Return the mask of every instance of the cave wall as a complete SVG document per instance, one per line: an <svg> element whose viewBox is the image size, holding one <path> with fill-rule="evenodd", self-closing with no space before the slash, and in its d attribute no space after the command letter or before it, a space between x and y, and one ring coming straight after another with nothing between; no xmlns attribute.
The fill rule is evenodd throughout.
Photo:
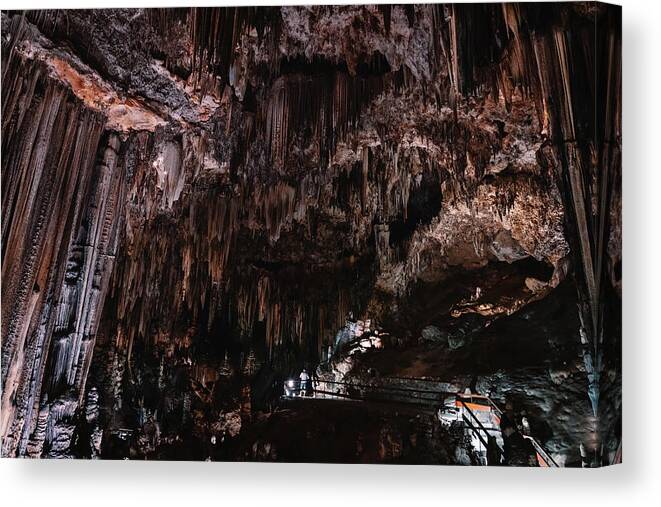
<svg viewBox="0 0 661 507"><path fill-rule="evenodd" d="M584 357L595 420L599 419L599 392L608 384L600 376L604 363L617 362L618 318L604 309L621 297L620 141L621 131L619 11L594 2L571 4L516 4L271 7L3 12L2 17L2 283L2 453L8 456L97 456L108 434L128 425L170 428L169 437L185 430L205 435L234 428L226 413L247 414L241 392L264 363L282 371L317 361L349 313L384 320L397 314L393 306L421 283L442 283L457 270L474 270L532 258L552 270L549 278L519 288L502 306L503 315L544 297L568 276L576 282ZM154 431L143 448L153 449Z"/></svg>

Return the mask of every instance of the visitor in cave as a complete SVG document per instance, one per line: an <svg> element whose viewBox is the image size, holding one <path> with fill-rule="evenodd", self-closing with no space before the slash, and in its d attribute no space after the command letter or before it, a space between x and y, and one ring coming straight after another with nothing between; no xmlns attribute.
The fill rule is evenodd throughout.
<svg viewBox="0 0 661 507"><path fill-rule="evenodd" d="M470 393L473 394L477 394L477 387L478 377L477 375L473 375L471 379L470 386L469 385Z"/></svg>
<svg viewBox="0 0 661 507"><path fill-rule="evenodd" d="M300 381L300 396L307 396L309 387L309 383L310 377L305 368L304 368L301 373L299 377Z"/></svg>
<svg viewBox="0 0 661 507"><path fill-rule="evenodd" d="M536 452L530 440L525 438L517 429L515 425L507 418L501 425L504 443L504 464L508 466L539 466L536 457Z"/></svg>
<svg viewBox="0 0 661 507"><path fill-rule="evenodd" d="M527 436L531 436L531 430L529 421L525 414L525 412L522 412L521 419L521 433Z"/></svg>
<svg viewBox="0 0 661 507"><path fill-rule="evenodd" d="M501 465L502 458L500 449L497 442L496 438L492 435L488 435L487 440L487 464L491 466L496 466Z"/></svg>
<svg viewBox="0 0 661 507"><path fill-rule="evenodd" d="M500 424L501 430L504 434L505 428L510 424L513 428L518 429L517 420L517 416L515 411L511 400L506 400L505 407L501 415L501 419Z"/></svg>
<svg viewBox="0 0 661 507"><path fill-rule="evenodd" d="M317 373L317 366L314 366L311 370L311 380L310 391L312 396L314 397L315 395L315 391L317 387L319 380Z"/></svg>

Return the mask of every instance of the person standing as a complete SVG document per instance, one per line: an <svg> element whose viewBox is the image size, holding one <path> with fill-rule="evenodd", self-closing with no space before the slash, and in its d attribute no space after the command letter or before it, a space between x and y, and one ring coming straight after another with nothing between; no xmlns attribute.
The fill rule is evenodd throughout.
<svg viewBox="0 0 661 507"><path fill-rule="evenodd" d="M511 422L508 421L501 425L504 444L504 464L508 466L527 466L534 467L539 466L536 455L536 452L530 440L526 439Z"/></svg>
<svg viewBox="0 0 661 507"><path fill-rule="evenodd" d="M315 366L311 371L311 391L313 398L315 395L315 391L317 387L319 381L317 373L317 369Z"/></svg>
<svg viewBox="0 0 661 507"><path fill-rule="evenodd" d="M308 374L306 369L304 368L301 373L299 377L300 381L300 388L299 395L302 396L307 396L307 392L309 388L309 382L310 378Z"/></svg>

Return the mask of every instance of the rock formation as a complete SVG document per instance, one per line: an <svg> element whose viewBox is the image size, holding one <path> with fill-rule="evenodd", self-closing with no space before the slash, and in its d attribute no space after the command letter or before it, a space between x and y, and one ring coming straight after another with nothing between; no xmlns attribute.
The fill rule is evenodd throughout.
<svg viewBox="0 0 661 507"><path fill-rule="evenodd" d="M577 433L554 426L548 438L568 465L577 460L581 444L598 464L606 462L619 443L621 296L621 35L619 10L600 3L478 4L77 10L2 12L2 452L3 456L255 459L297 459L297 454L249 439L263 423L272 383L306 365L318 365L347 321L370 320L388 335L382 351L354 360L344 373L360 376L375 366L394 375L424 375L458 383L474 374L493 392L530 382L531 410L542 418L568 407L581 407ZM379 423L381 452L348 446L365 460L413 460L402 443L410 432L395 419ZM421 460L451 463L451 451L433 447ZM530 353L525 358L504 360L512 343ZM386 450L397 432L398 452ZM571 393L556 387L573 378Z"/></svg>

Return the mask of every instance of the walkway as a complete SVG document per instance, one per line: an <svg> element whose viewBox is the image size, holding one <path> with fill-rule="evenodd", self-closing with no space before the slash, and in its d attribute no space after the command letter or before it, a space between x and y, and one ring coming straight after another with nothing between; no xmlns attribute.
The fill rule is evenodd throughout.
<svg viewBox="0 0 661 507"><path fill-rule="evenodd" d="M499 464L503 455L503 450L500 444L494 442L503 442L499 423L503 412L494 401L485 396L475 395L464 395L455 391L448 391L437 388L443 382L421 379L379 378L378 383L366 384L320 380L314 382L314 393L307 396L301 396L299 381L290 381L285 390L286 394L280 398L283 403L308 404L333 402L338 403L365 403L376 408L429 415L437 417L440 409L446 407L446 401L449 397L455 399L457 421L462 424L466 432L482 450L486 461L487 449L490 447L496 451L497 458L490 458ZM558 467L557 463L536 439L530 436L525 436L531 443L535 449L540 467ZM395 385L384 385L383 381L396 383L404 381L422 384L430 387L420 388L412 388ZM472 402L474 398L480 398L480 406Z"/></svg>

